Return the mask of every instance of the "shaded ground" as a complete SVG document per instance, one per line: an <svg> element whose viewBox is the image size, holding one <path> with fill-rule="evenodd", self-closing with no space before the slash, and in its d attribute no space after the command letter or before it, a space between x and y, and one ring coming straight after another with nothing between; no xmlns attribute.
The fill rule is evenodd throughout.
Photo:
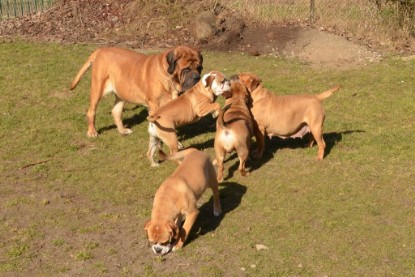
<svg viewBox="0 0 415 277"><path fill-rule="evenodd" d="M203 1L177 1L173 4L146 4L139 1L121 0L109 1L105 3L98 1L66 1L59 1L57 5L42 14L29 15L23 18L4 20L0 22L0 37L11 39L17 36L27 39L68 43L91 42L107 45L118 45L133 48L165 48L180 44L186 44L195 45L203 49L222 51L243 51L253 55L273 55L295 57L312 64L346 69L351 66L360 65L379 60L381 56L365 46L356 44L346 38L321 31L303 25L282 25L262 27L254 22L249 22L240 15L221 6L215 6L212 12L205 12L213 8L205 6Z"/></svg>

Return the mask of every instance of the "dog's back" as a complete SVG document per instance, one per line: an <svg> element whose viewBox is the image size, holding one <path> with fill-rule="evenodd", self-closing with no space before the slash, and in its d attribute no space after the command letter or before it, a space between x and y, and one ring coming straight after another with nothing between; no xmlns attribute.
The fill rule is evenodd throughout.
<svg viewBox="0 0 415 277"><path fill-rule="evenodd" d="M172 174L170 178L179 179L188 185L195 193L197 197L201 196L207 187L211 187L216 181L216 172L208 155L205 153L194 148L189 148L175 153L171 155L163 155L161 152L159 153L161 160L182 160L176 170Z"/></svg>
<svg viewBox="0 0 415 277"><path fill-rule="evenodd" d="M244 144L252 138L253 128L253 120L247 105L248 101L248 93L241 83L237 82L232 82L232 91L228 98L226 99L224 108L221 111L218 117L216 127L217 129L216 134L215 143L220 144L225 148L226 152L230 152L236 148L242 143Z"/></svg>

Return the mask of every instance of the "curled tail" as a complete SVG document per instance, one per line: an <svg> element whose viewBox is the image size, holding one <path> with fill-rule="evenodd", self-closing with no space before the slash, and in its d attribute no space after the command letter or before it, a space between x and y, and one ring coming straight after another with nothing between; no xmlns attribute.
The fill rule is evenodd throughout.
<svg viewBox="0 0 415 277"><path fill-rule="evenodd" d="M158 115L149 115L147 118L147 120L151 122L155 122L156 120L160 118L160 116Z"/></svg>
<svg viewBox="0 0 415 277"><path fill-rule="evenodd" d="M70 86L70 90L72 90L76 87L80 80L83 75L90 66L95 59L99 51L99 49L95 51L88 57L88 59L87 60L81 68L76 76L72 82Z"/></svg>
<svg viewBox="0 0 415 277"><path fill-rule="evenodd" d="M339 85L337 85L335 86L330 89L319 94L315 95L319 100L322 100L329 97L335 92L341 88L341 86Z"/></svg>
<svg viewBox="0 0 415 277"><path fill-rule="evenodd" d="M228 104L224 106L221 110L217 120L218 125L222 128L226 128L228 124L224 120L224 115L226 111L230 108L232 104Z"/></svg>
<svg viewBox="0 0 415 277"><path fill-rule="evenodd" d="M170 155L166 155L163 151L159 151L159 158L161 161L170 160L178 160L183 158L188 154L195 151L199 151L197 149L193 148L187 148L189 149L182 150Z"/></svg>

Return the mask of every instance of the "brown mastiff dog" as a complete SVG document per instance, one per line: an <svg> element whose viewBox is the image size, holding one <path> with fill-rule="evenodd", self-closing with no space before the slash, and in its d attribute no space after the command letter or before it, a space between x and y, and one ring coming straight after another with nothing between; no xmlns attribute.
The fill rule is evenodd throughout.
<svg viewBox="0 0 415 277"><path fill-rule="evenodd" d="M258 124L259 131L256 135L258 145L256 158L262 157L264 149L264 136L278 136L282 138L292 138L301 137L310 132L315 139L311 138L309 146L311 147L315 140L318 146L318 153L317 160L322 160L324 156L325 144L323 137L323 126L325 115L322 100L329 97L336 91L340 89L339 85L317 95L298 95L280 96L273 93L263 87L261 79L253 73L241 73L237 77L247 88L253 100L251 111L253 115L255 123Z"/></svg>
<svg viewBox="0 0 415 277"><path fill-rule="evenodd" d="M212 189L214 203L213 210L215 216L219 216L222 210L220 205L218 185L216 178L216 172L207 154L193 148L190 148L166 157L162 152L161 154L162 159L172 160L183 159L177 168L160 186L155 194L151 218L145 225L144 229L151 244L154 253L163 255L168 253L171 249L175 250L181 248L185 242L193 225L197 218L199 211L197 207L197 202L208 187ZM185 224L182 225L183 219Z"/></svg>
<svg viewBox="0 0 415 277"><path fill-rule="evenodd" d="M115 123L119 132L124 135L132 133L130 129L125 128L122 122L121 115L125 102L147 106L150 114L161 106L165 104L193 86L199 81L202 68L203 59L201 53L196 49L186 46L178 46L159 54L151 55L141 54L130 50L118 48L101 48L94 51L89 57L76 76L71 84L70 89L74 89L82 76L88 68L92 65L90 104L87 114L88 122L88 130L87 135L95 138L98 134L95 128L95 116L98 103L103 96L112 92L115 93L115 102L112 112Z"/></svg>
<svg viewBox="0 0 415 277"><path fill-rule="evenodd" d="M235 150L237 153L239 160L239 170L241 175L245 176L249 175L245 168L245 164L248 158L254 126L251 113L248 107L249 93L243 84L238 81L231 81L231 91L221 94L225 99L225 105L218 117L216 125L216 131L214 143L214 147L216 156L216 162L218 166L218 171L217 175L218 181L223 181L223 164L226 153L230 153Z"/></svg>
<svg viewBox="0 0 415 277"><path fill-rule="evenodd" d="M176 133L177 127L193 123L210 113L213 113L213 118L218 116L220 109L220 105L214 102L218 96L225 92L230 90L230 83L221 72L213 71L204 75L198 84L197 84L184 94L161 107L151 115L146 118L150 121L148 130L150 137L149 149L147 155L153 167L159 165L154 160L155 151L160 148L162 141L169 148L170 154L177 152L179 143Z"/></svg>

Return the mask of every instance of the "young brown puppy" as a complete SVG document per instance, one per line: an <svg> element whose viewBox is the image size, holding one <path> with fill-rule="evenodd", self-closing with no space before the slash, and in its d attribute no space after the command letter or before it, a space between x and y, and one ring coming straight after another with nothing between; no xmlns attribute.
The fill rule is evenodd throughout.
<svg viewBox="0 0 415 277"><path fill-rule="evenodd" d="M213 211L215 216L219 216L222 212L219 197L218 184L216 178L216 172L207 154L193 148L189 148L169 156L160 153L163 159L171 160L184 159L178 167L161 185L155 194L151 218L145 225L144 229L152 246L154 253L163 255L169 252L171 249L176 250L181 248L185 242L190 231L199 213L196 203L208 187L212 188L214 204ZM180 226L183 219L185 220L182 229Z"/></svg>
<svg viewBox="0 0 415 277"><path fill-rule="evenodd" d="M92 65L90 99L90 105L87 113L88 121L88 137L96 137L98 133L95 128L95 116L98 103L103 96L110 93L115 93L115 102L112 112L113 118L119 132L125 136L133 132L129 129L125 128L122 122L121 116L125 102L147 106L150 114L158 108L188 89L197 83L200 79L203 59L199 50L186 46L178 46L159 54L146 55L125 49L117 48L99 48L91 54L74 79L71 84L70 89L74 89L87 69Z"/></svg>
<svg viewBox="0 0 415 277"><path fill-rule="evenodd" d="M230 90L230 83L221 72L214 71L204 75L198 83L184 94L161 107L152 115L146 118L150 121L148 130L150 137L149 149L147 155L153 167L159 165L154 160L155 151L160 148L160 140L168 146L171 154L177 152L179 144L176 133L176 128L188 124L198 121L202 117L210 113L215 117L219 114L220 109L220 105L214 102L218 96L225 92Z"/></svg>
<svg viewBox="0 0 415 277"><path fill-rule="evenodd" d="M243 73L238 75L238 79L246 86L253 100L253 105L251 109L255 122L258 126L260 132L255 134L258 145L256 158L262 157L264 149L264 136L278 136L282 138L291 138L302 137L310 131L318 145L318 151L317 160L322 160L324 156L325 144L323 137L323 126L325 115L322 100L329 97L336 91L340 89L339 85L317 95L300 95L280 96L273 93L263 87L261 79L254 74L250 73ZM310 139L310 148L313 144L314 140Z"/></svg>
<svg viewBox="0 0 415 277"><path fill-rule="evenodd" d="M231 91L222 94L225 99L225 106L221 111L218 117L216 125L216 132L214 146L216 157L216 161L218 165L218 181L223 181L223 163L226 153L230 153L235 150L236 151L240 162L238 170L243 177L249 175L245 168L245 164L248 158L251 142L251 138L253 135L253 123L252 116L248 108L247 104L249 100L249 95L247 90L243 84L238 81L231 81Z"/></svg>

